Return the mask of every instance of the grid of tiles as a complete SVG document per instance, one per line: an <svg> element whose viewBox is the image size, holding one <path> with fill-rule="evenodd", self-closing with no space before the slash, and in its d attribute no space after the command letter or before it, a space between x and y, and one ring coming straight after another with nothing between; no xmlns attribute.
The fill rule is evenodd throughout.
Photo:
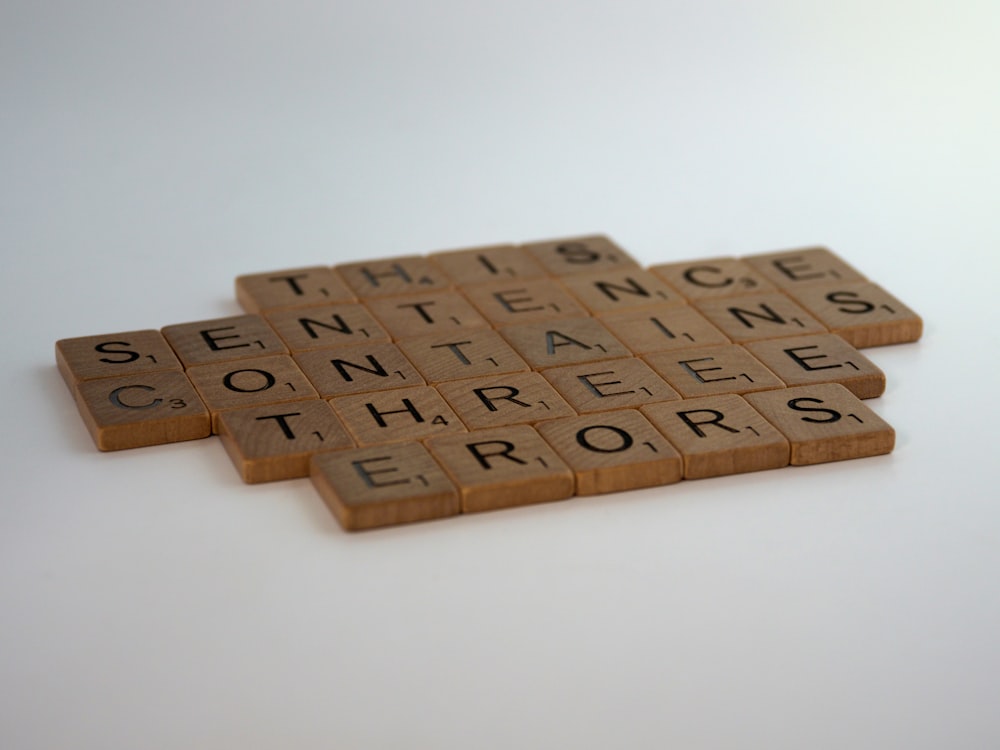
<svg viewBox="0 0 1000 750"><path fill-rule="evenodd" d="M917 341L923 329L919 315L829 250L822 247L641 266L607 236L595 235L242 275L236 279L236 296L246 315L58 341L56 362L99 449L109 451L219 435L245 483L309 477L344 529L359 529L743 472L885 454L894 447L894 431L862 401L882 395L886 376L858 349Z"/></svg>

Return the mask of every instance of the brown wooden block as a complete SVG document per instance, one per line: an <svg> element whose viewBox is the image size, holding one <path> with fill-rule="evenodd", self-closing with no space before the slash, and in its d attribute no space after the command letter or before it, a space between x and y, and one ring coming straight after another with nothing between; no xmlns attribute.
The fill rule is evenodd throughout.
<svg viewBox="0 0 1000 750"><path fill-rule="evenodd" d="M918 341L922 334L923 326L920 316L876 284L863 282L822 284L790 290L791 294L807 309L833 331L858 348L862 348Z"/></svg>
<svg viewBox="0 0 1000 750"><path fill-rule="evenodd" d="M346 263L335 266L335 270L340 274L359 299L365 300L400 294L421 293L446 290L451 287L451 282L443 272L423 256L412 255L392 258Z"/></svg>
<svg viewBox="0 0 1000 750"><path fill-rule="evenodd" d="M77 382L106 377L119 377L166 370L183 370L182 365L160 332L156 330L140 330L127 332L63 339L56 342L55 353L58 368L68 386L73 389Z"/></svg>
<svg viewBox="0 0 1000 750"><path fill-rule="evenodd" d="M364 304L339 304L313 307L306 309L279 310L266 313L265 318L283 340L291 352L297 352L325 348L391 341L390 335L376 320Z"/></svg>
<svg viewBox="0 0 1000 750"><path fill-rule="evenodd" d="M570 498L574 491L574 474L551 447L529 426L519 425L431 439L425 445L460 489L462 512L477 512Z"/></svg>
<svg viewBox="0 0 1000 750"><path fill-rule="evenodd" d="M685 297L690 300L738 296L743 294L773 291L777 288L750 265L734 257L718 257L714 258L654 265L650 267L649 271L667 281Z"/></svg>
<svg viewBox="0 0 1000 750"><path fill-rule="evenodd" d="M884 392L886 384L885 375L875 364L836 334L812 334L803 336L748 343L743 346L790 386L836 382L846 387L861 399L878 397Z"/></svg>
<svg viewBox="0 0 1000 750"><path fill-rule="evenodd" d="M543 267L526 251L512 244L502 244L483 247L445 251L431 253L428 257L431 262L443 270L456 286L520 279L540 278L547 275Z"/></svg>
<svg viewBox="0 0 1000 750"><path fill-rule="evenodd" d="M577 412L582 414L628 408L636 408L645 404L680 399L680 395L646 364L643 360L635 358L622 358L593 363L586 363L547 369L542 374Z"/></svg>
<svg viewBox="0 0 1000 750"><path fill-rule="evenodd" d="M603 315L599 319L608 329L634 353L639 355L652 352L692 348L698 346L711 346L731 343L729 338L694 309L688 306L672 307L658 307Z"/></svg>
<svg viewBox="0 0 1000 750"><path fill-rule="evenodd" d="M728 394L673 402L664 402L643 407L641 411L649 420L678 450L683 457L684 475L686 479L705 478L785 467L789 462L789 443L782 434L739 396Z"/></svg>
<svg viewBox="0 0 1000 750"><path fill-rule="evenodd" d="M495 326L528 323L562 318L587 316L587 312L564 287L550 279L518 279L518 280L472 285L463 288L462 292L477 309Z"/></svg>
<svg viewBox="0 0 1000 750"><path fill-rule="evenodd" d="M419 337L399 343L399 347L430 384L475 377L505 373L529 371L528 365L497 332L490 329L471 329L466 331Z"/></svg>
<svg viewBox="0 0 1000 750"><path fill-rule="evenodd" d="M575 415L574 411L548 382L537 372L507 374L440 383L436 387L469 429L473 430L519 424L532 424L543 420Z"/></svg>
<svg viewBox="0 0 1000 750"><path fill-rule="evenodd" d="M645 270L625 267L573 275L561 279L562 284L593 314L598 315L617 311L639 308L687 305L678 291L660 278Z"/></svg>
<svg viewBox="0 0 1000 750"><path fill-rule="evenodd" d="M97 447L104 452L208 437L211 433L211 421L209 412L185 374L177 369L118 377L82 381L77 385L74 394L79 411Z"/></svg>
<svg viewBox="0 0 1000 750"><path fill-rule="evenodd" d="M223 444L244 482L259 483L309 476L309 459L318 452L342 450L354 447L354 442L336 416L331 406L325 401L316 399L285 404L251 407L222 412L218 418L218 432Z"/></svg>
<svg viewBox="0 0 1000 750"><path fill-rule="evenodd" d="M735 343L811 333L825 333L828 329L789 297L781 292L775 292L741 296L734 298L696 300L694 306Z"/></svg>
<svg viewBox="0 0 1000 750"><path fill-rule="evenodd" d="M261 313L271 310L356 301L355 297L340 277L331 268L324 266L307 267L243 275L236 278L235 285L237 300L248 313Z"/></svg>
<svg viewBox="0 0 1000 750"><path fill-rule="evenodd" d="M837 255L825 247L807 247L775 252L762 253L745 256L742 259L782 289L796 288L819 282L837 281L842 282L867 280L862 274Z"/></svg>
<svg viewBox="0 0 1000 750"><path fill-rule="evenodd" d="M630 356L631 352L596 318L568 318L558 320L507 326L500 329L500 333L521 356L535 369Z"/></svg>
<svg viewBox="0 0 1000 750"><path fill-rule="evenodd" d="M318 398L319 394L289 355L276 355L249 360L244 360L191 367L187 371L188 376L212 414L214 432L218 432L218 420L220 412L231 409L298 401Z"/></svg>
<svg viewBox="0 0 1000 750"><path fill-rule="evenodd" d="M791 388L787 390L747 395L746 400L787 437L791 446L791 464L805 465L886 454L893 450L895 439L894 429L848 390L839 384L824 384Z"/></svg>
<svg viewBox="0 0 1000 750"><path fill-rule="evenodd" d="M185 367L243 359L248 359L275 354L288 354L288 348L262 316L249 314L237 316L170 325L160 330Z"/></svg>
<svg viewBox="0 0 1000 750"><path fill-rule="evenodd" d="M625 267L638 267L639 264L607 236L596 234L577 237L562 238L526 243L521 246L535 257L550 275L559 277L592 271L609 270Z"/></svg>
<svg viewBox="0 0 1000 750"><path fill-rule="evenodd" d="M682 479L682 461L679 452L636 410L620 410L611 412L548 421L540 424L535 428L570 467L575 475L577 495L589 495L670 484Z"/></svg>
<svg viewBox="0 0 1000 750"><path fill-rule="evenodd" d="M320 495L344 530L358 530L389 526L457 515L461 510L458 489L421 443L406 443L316 454L311 461L310 477Z"/></svg>
<svg viewBox="0 0 1000 750"><path fill-rule="evenodd" d="M454 432L466 432L464 425L437 391L428 385L387 391L358 394L331 399L330 403L359 445L374 445L416 440Z"/></svg>
<svg viewBox="0 0 1000 750"><path fill-rule="evenodd" d="M743 347L736 345L724 345L713 347L701 347L693 349L651 353L643 357L649 365L685 398L724 394L738 394L784 387L784 383Z"/></svg>
<svg viewBox="0 0 1000 750"><path fill-rule="evenodd" d="M293 358L322 397L329 397L407 387L426 384L423 378L395 344L389 343L374 343L365 345L316 350L296 353Z"/></svg>
<svg viewBox="0 0 1000 750"><path fill-rule="evenodd" d="M366 304L369 309L396 341L400 341L419 336L438 333L447 333L472 328L489 327L489 323L460 293L450 291L403 295L369 300Z"/></svg>

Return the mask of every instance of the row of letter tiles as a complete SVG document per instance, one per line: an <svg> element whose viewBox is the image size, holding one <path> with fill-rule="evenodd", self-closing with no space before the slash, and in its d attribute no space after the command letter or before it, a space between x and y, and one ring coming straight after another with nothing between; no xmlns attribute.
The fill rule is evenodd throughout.
<svg viewBox="0 0 1000 750"><path fill-rule="evenodd" d="M872 455L892 450L892 430L856 399L878 397L886 387L884 374L856 349L919 339L920 317L824 247L657 265L644 270L609 238L597 235L517 245L503 245L239 276L235 287L245 315L56 342L56 362L99 449L114 450L219 435L244 481L250 483L309 476L345 528L363 528L564 497L665 484L691 478ZM719 449L705 450L714 437L732 441Z"/></svg>

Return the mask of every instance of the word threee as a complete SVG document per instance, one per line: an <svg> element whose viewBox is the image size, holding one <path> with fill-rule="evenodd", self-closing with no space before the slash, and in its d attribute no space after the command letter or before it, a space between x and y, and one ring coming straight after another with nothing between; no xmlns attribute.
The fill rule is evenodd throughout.
<svg viewBox="0 0 1000 750"><path fill-rule="evenodd" d="M886 376L859 349L918 340L923 322L912 310L823 247L641 266L609 238L599 235L515 245L509 244L239 276L235 293L246 315L57 341L56 362L99 449L116 450L219 435L245 483L309 477L344 529L362 529L699 478L878 455L892 451L895 431L862 401L883 394Z"/></svg>

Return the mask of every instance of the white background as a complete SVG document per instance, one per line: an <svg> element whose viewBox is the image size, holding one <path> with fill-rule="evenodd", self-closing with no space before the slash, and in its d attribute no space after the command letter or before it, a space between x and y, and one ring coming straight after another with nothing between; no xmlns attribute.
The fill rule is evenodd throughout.
<svg viewBox="0 0 1000 750"><path fill-rule="evenodd" d="M1000 6L995 2L395 2L67 3L7 0L0 7L0 310L3 322L0 445L0 746L14 750L140 748L996 748L1000 743L1000 495L996 479L997 273L1000 268ZM897 450L889 457L689 483L351 535L341 531L306 480L245 487L216 439L108 454L97 453L54 366L53 343L60 338L153 327L238 313L231 282L239 273L605 231L646 264L826 243L925 317L922 342L866 352L889 376L888 391L871 405L897 429Z"/></svg>

